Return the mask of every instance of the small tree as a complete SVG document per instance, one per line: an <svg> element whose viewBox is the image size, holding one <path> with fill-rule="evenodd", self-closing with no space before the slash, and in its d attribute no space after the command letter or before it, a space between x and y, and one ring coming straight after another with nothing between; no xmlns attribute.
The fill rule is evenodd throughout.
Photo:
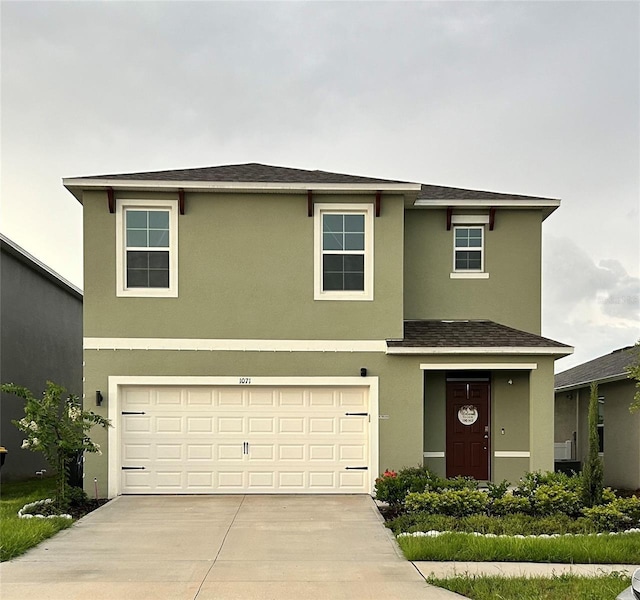
<svg viewBox="0 0 640 600"><path fill-rule="evenodd" d="M635 345L635 357L634 362L627 367L628 377L634 380L635 378L637 391L635 393L634 398L630 406L630 412L634 412L640 410L640 340Z"/></svg>
<svg viewBox="0 0 640 600"><path fill-rule="evenodd" d="M588 456L583 469L583 502L585 506L590 507L597 505L602 504L603 482L603 466L599 454L598 417L598 387L597 383L592 383L590 387L590 398L588 418L588 423L589 445Z"/></svg>
<svg viewBox="0 0 640 600"><path fill-rule="evenodd" d="M12 384L2 384L0 388L2 392L13 394L25 400L25 417L12 423L27 435L22 444L23 449L42 452L47 460L56 470L56 495L55 504L62 509L67 494L67 473L69 461L80 451L101 453L99 445L91 441L87 433L96 425L106 427L110 425L109 420L90 411L83 411L76 396L63 397L66 390L57 384L48 381L46 389L39 400L26 388Z"/></svg>

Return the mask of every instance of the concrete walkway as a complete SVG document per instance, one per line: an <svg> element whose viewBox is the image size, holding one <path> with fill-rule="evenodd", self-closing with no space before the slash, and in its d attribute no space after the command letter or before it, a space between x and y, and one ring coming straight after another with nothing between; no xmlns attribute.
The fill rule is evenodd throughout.
<svg viewBox="0 0 640 600"><path fill-rule="evenodd" d="M290 599L317 600L343 599L348 600L452 600L461 596L427 585L415 566L403 558L391 533L385 527L372 499L368 496L183 496L119 497L17 559L0 565L0 597L4 600L282 600Z"/></svg>

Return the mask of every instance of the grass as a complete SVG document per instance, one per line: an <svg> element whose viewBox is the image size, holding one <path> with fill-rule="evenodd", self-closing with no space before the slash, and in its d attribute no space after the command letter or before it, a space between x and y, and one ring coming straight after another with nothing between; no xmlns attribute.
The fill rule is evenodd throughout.
<svg viewBox="0 0 640 600"><path fill-rule="evenodd" d="M61 518L49 519L18 519L17 511L27 503L53 496L55 485L53 479L35 479L26 481L3 483L0 493L0 562L12 559L60 531L69 527L73 521Z"/></svg>
<svg viewBox="0 0 640 600"><path fill-rule="evenodd" d="M630 578L624 574L615 573L610 575L592 578L572 575L560 575L547 578L528 578L474 577L456 577L445 579L428 578L429 583L463 595L474 600L568 600L572 599L589 600L612 600L624 589L630 585Z"/></svg>
<svg viewBox="0 0 640 600"><path fill-rule="evenodd" d="M555 538L489 538L454 532L448 532L436 537L399 537L398 542L408 560L464 561L549 562L567 563L618 564L640 564L640 534L636 533L617 535L579 535Z"/></svg>

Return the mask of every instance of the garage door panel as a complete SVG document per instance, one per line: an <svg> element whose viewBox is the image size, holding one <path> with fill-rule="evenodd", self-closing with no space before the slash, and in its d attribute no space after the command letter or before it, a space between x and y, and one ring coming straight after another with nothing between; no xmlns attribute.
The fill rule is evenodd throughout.
<svg viewBox="0 0 640 600"><path fill-rule="evenodd" d="M341 388L247 388L194 386L182 388L123 388L121 425L122 487L123 493L204 493L287 492L358 493L369 492L367 471L352 471L345 468L367 467L368 459L368 418L361 416L346 416L345 412L365 412L369 409L367 389L346 390ZM144 415L127 414L142 406Z"/></svg>
<svg viewBox="0 0 640 600"><path fill-rule="evenodd" d="M183 425L182 422L182 417L176 416L166 416L164 417L157 417L155 420L155 428L154 426L155 433L161 434L165 433L181 433Z"/></svg>
<svg viewBox="0 0 640 600"><path fill-rule="evenodd" d="M289 390L279 390L277 398L278 398L277 403L279 407L301 407L305 406L305 391L301 389L293 389Z"/></svg>
<svg viewBox="0 0 640 600"><path fill-rule="evenodd" d="M233 388L223 388L216 391L217 399L217 405L221 407L238 407L243 405L244 389L240 388L237 389Z"/></svg>
<svg viewBox="0 0 640 600"><path fill-rule="evenodd" d="M186 444L187 450L187 459L192 461L197 460L213 460L213 452L214 448L212 444Z"/></svg>
<svg viewBox="0 0 640 600"><path fill-rule="evenodd" d="M249 434L255 434L266 433L273 434L275 431L275 417L248 417L248 427L247 429Z"/></svg>
<svg viewBox="0 0 640 600"><path fill-rule="evenodd" d="M275 405L274 390L266 389L268 390L250 390L248 397L248 405L251 407L267 407L267 406L271 407Z"/></svg>
<svg viewBox="0 0 640 600"><path fill-rule="evenodd" d="M201 407L206 406L213 406L214 402L213 391L205 388L197 388L192 390L186 389L186 402L187 406Z"/></svg>
<svg viewBox="0 0 640 600"><path fill-rule="evenodd" d="M335 419L331 417L309 417L309 433L313 435L316 434L331 434L335 433L336 428L335 423Z"/></svg>
<svg viewBox="0 0 640 600"><path fill-rule="evenodd" d="M218 419L218 433L223 434L236 434L245 432L245 418L241 416L234 417L228 416L220 416Z"/></svg>
<svg viewBox="0 0 640 600"><path fill-rule="evenodd" d="M336 403L335 398L335 394L333 390L316 389L309 392L309 407L324 407L335 406Z"/></svg>
<svg viewBox="0 0 640 600"><path fill-rule="evenodd" d="M182 403L182 393L181 389L177 388L167 388L165 389L157 389L155 393L157 394L156 402L158 406L170 405L176 405L180 406Z"/></svg>
<svg viewBox="0 0 640 600"><path fill-rule="evenodd" d="M181 460L183 456L183 446L180 444L158 444L156 447L156 460Z"/></svg>

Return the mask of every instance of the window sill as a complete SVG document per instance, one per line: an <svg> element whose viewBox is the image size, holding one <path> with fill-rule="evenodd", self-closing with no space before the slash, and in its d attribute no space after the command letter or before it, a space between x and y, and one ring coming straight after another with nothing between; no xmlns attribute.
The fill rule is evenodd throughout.
<svg viewBox="0 0 640 600"><path fill-rule="evenodd" d="M489 279L489 273L483 272L453 272L449 274L451 279Z"/></svg>
<svg viewBox="0 0 640 600"><path fill-rule="evenodd" d="M321 292L314 295L314 300L329 301L373 301L373 295L368 293L352 293L348 292L340 293L331 292L325 293Z"/></svg>
<svg viewBox="0 0 640 600"><path fill-rule="evenodd" d="M116 295L118 297L126 297L149 298L177 298L178 296L177 290L167 289L156 289L150 288L148 289L142 288L140 289L134 289L126 290L118 289Z"/></svg>

